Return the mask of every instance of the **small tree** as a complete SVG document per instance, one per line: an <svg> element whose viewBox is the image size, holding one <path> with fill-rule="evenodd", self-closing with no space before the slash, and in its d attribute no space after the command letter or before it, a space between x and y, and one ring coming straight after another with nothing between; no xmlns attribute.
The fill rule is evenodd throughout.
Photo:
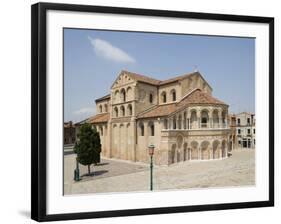
<svg viewBox="0 0 281 224"><path fill-rule="evenodd" d="M83 165L87 165L88 167L88 174L92 173L91 172L90 169L90 165L92 164L96 164L100 162L100 155L101 149L100 138L99 134L94 127L93 129L90 124L86 123L82 125L80 129L80 133L78 135L78 139L79 139L75 144L74 151L77 155L77 161Z"/></svg>

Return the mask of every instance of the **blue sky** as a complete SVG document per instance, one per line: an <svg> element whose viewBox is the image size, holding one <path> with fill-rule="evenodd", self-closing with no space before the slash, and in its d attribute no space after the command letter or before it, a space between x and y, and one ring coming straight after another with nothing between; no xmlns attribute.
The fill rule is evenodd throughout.
<svg viewBox="0 0 281 224"><path fill-rule="evenodd" d="M255 40L251 38L223 37L209 36L165 34L133 32L125 32L94 30L72 29L64 29L64 120L67 121L71 120L75 122L85 119L95 113L95 99L100 97L109 93L110 87L122 69L137 73L147 75L156 79L163 80L194 71L196 67L203 76L213 88L213 96L229 104L229 112L236 113L244 111L255 112Z"/></svg>

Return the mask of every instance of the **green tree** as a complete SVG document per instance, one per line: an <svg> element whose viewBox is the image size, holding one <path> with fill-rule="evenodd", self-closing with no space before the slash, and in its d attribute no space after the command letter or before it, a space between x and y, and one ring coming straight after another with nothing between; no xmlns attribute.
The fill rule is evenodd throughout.
<svg viewBox="0 0 281 224"><path fill-rule="evenodd" d="M91 164L95 164L100 163L100 155L101 149L100 138L99 134L94 127L93 129L90 124L86 123L82 125L80 129L80 133L78 135L78 140L75 144L74 151L77 155L77 160L80 164L89 166L88 167L88 174L90 175L91 172L90 167Z"/></svg>

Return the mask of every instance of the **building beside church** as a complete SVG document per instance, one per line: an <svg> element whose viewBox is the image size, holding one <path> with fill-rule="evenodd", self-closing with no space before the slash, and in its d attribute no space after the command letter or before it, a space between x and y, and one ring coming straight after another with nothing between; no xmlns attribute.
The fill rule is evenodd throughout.
<svg viewBox="0 0 281 224"><path fill-rule="evenodd" d="M229 115L229 122L228 122L231 130L229 138L230 149L231 151L237 149L246 149L255 148L256 141L255 140L255 134L256 130L255 125L255 114L247 112L241 112L243 113L233 114Z"/></svg>
<svg viewBox="0 0 281 224"><path fill-rule="evenodd" d="M102 156L104 157L135 161L149 162L148 145L153 144L155 148L154 160L157 165L168 165L182 161L193 160L210 160L227 158L230 147L230 135L231 131L228 124L228 105L212 96L212 88L199 72L195 72L162 81L138 74L126 71L121 71L111 87L108 95L95 100L97 110L97 114L87 120L97 129L100 134L102 147Z"/></svg>
<svg viewBox="0 0 281 224"><path fill-rule="evenodd" d="M64 145L70 144L74 144L76 139L76 128L74 124L73 125L72 121L68 121L70 122L64 122Z"/></svg>
<svg viewBox="0 0 281 224"><path fill-rule="evenodd" d="M255 115L251 113L245 112L243 112L236 115L236 119L237 143L237 148L255 148Z"/></svg>

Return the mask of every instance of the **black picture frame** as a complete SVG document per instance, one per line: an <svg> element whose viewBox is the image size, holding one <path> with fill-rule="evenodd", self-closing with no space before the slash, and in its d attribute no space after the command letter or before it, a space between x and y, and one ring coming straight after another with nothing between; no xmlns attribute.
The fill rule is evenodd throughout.
<svg viewBox="0 0 281 224"><path fill-rule="evenodd" d="M141 215L201 211L262 207L274 206L274 18L268 17L263 17L219 14L201 13L178 11L171 11L131 8L110 7L66 4L42 3L32 5L31 17L32 33L31 57L32 61L31 71L32 79L31 120L32 134L31 145L32 149L31 160L31 174L32 178L31 183L31 218L38 221L70 220L79 219L108 217ZM248 22L261 23L269 25L269 122L268 120L269 129L269 200L263 201L236 203L213 204L190 206L164 207L154 208L106 211L77 213L59 214L54 214L50 215L46 213L46 130L47 126L46 117L46 112L47 108L46 101L46 30L46 12L49 10L57 10L81 12L94 12L129 15L136 15L147 16L201 19L223 21Z"/></svg>

